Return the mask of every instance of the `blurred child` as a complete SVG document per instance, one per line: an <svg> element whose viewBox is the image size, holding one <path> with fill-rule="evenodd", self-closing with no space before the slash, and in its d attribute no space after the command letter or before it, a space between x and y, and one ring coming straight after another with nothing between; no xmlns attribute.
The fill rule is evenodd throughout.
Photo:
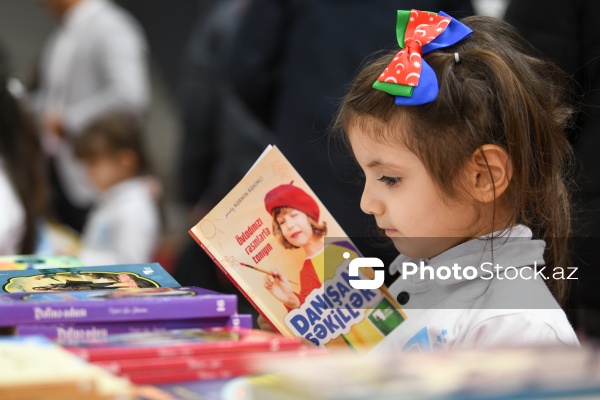
<svg viewBox="0 0 600 400"><path fill-rule="evenodd" d="M35 250L37 234L36 225L39 219L45 212L47 196L47 185L43 170L43 157L33 121L20 102L9 90L9 81L2 75L0 81L0 255L31 254Z"/></svg>
<svg viewBox="0 0 600 400"><path fill-rule="evenodd" d="M152 261L160 235L160 216L157 200L152 192L150 182L147 176L149 172L148 160L143 148L141 129L137 120L124 115L110 115L98 119L86 128L81 135L74 139L74 150L77 157L83 161L90 180L94 186L101 194L100 199L93 209L84 226L82 237L82 248L79 258L88 265L143 263Z"/></svg>

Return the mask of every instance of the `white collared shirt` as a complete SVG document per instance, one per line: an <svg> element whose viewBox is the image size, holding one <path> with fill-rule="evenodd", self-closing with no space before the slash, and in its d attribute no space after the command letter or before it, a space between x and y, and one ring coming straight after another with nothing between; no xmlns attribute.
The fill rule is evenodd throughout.
<svg viewBox="0 0 600 400"><path fill-rule="evenodd" d="M519 225L506 231L504 236L493 234L493 241L487 236L474 239L456 246L439 255L428 260L415 260L401 255L389 266L392 273L403 271L402 264L407 262L430 267L435 271L432 277L428 274L412 274L412 267L404 266L405 276L401 276L388 288L393 295L409 300L402 307L408 318L374 348L374 352L391 350L422 351L456 348L477 348L497 346L567 345L579 346L578 340L567 318L542 279L510 279L523 268L524 276L534 276L528 266L543 266L544 241L531 239L532 234L529 228ZM455 263L463 268L472 266L482 274L471 280L449 278L440 279L437 271L446 267L451 268ZM493 269L485 262L499 267L495 279L483 279L483 271Z"/></svg>
<svg viewBox="0 0 600 400"><path fill-rule="evenodd" d="M84 227L82 238L82 249L79 256L84 265L102 265L152 262L160 234L160 217L158 207L154 198L151 193L147 178L140 177L124 181L110 188L107 192L103 193L97 205L91 211Z"/></svg>

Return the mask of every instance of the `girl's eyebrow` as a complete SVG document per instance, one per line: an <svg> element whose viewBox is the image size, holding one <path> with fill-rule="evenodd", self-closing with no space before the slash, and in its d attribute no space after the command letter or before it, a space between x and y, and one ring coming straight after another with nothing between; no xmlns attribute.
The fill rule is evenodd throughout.
<svg viewBox="0 0 600 400"><path fill-rule="evenodd" d="M377 160L374 160L367 164L367 167L370 168L376 167L384 165L381 161Z"/></svg>

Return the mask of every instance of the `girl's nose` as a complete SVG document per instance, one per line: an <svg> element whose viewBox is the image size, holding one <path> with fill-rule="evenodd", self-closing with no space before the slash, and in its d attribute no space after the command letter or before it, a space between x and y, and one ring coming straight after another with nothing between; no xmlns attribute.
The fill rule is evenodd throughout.
<svg viewBox="0 0 600 400"><path fill-rule="evenodd" d="M381 215L383 212L383 204L378 200L376 196L374 196L367 183L365 186L361 197L360 206L363 212L367 214L377 215Z"/></svg>

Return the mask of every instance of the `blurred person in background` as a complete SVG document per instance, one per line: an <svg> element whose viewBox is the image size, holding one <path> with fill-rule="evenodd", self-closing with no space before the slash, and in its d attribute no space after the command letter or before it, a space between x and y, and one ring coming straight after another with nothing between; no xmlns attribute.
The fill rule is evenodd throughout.
<svg viewBox="0 0 600 400"><path fill-rule="evenodd" d="M189 222L192 227L225 196L245 174L273 138L271 134L250 112L233 91L226 74L226 62L230 56L232 40L241 18L251 0L202 0L200 9L210 11L199 16L186 46L181 77L181 106L182 136L180 143L178 173L182 197L185 203L193 207ZM187 237L178 256L173 275L182 285L197 285L222 292L239 293L210 258L191 237ZM256 313L249 303L240 295L239 312Z"/></svg>
<svg viewBox="0 0 600 400"><path fill-rule="evenodd" d="M238 31L228 67L236 92L252 112L275 136L275 142L365 256L381 258L386 264L397 255L392 246L383 247L364 235L378 236L372 219L358 211L362 189L358 178L361 174L354 161L328 145L324 138L340 100L363 62L377 50L388 47L396 46L395 21L397 10L414 8L436 12L441 10L457 17L472 15L474 10L469 0L370 0L252 0Z"/></svg>
<svg viewBox="0 0 600 400"><path fill-rule="evenodd" d="M536 49L556 63L573 78L567 94L580 104L578 112L569 135L569 139L574 148L577 162L573 197L575 208L573 223L574 238L573 243L574 265L577 269L577 280L573 281L570 308L567 313L578 331L585 336L600 340L600 292L597 287L600 282L600 161L597 154L600 147L600 115L598 111L600 104L600 32L597 27L597 17L600 13L600 3L596 0L513 0L507 9L506 20L520 30L523 35Z"/></svg>
<svg viewBox="0 0 600 400"><path fill-rule="evenodd" d="M142 29L131 16L108 0L40 0L47 10L57 17L61 23L45 44L32 87L31 105L41 125L43 146L50 159L50 172L52 183L52 211L55 218L77 230L81 230L88 210L96 194L86 177L81 164L73 155L71 140L78 135L83 127L99 116L111 112L125 112L141 118L145 112L150 96L147 76L146 43Z"/></svg>
<svg viewBox="0 0 600 400"><path fill-rule="evenodd" d="M26 110L21 101L9 89L9 80L4 74L0 74L0 255L32 254L36 247L38 233L36 227L39 220L45 216L47 201L47 186L43 166L44 158L33 118Z"/></svg>
<svg viewBox="0 0 600 400"><path fill-rule="evenodd" d="M158 204L157 195L152 186L153 180L148 179L150 172L149 160L143 144L143 133L138 120L128 115L120 114L112 114L100 117L85 128L74 140L73 146L75 154L83 163L90 181L100 194L99 198L84 224L82 239L82 248L78 256L85 265L133 264L153 262L161 229L161 219Z"/></svg>

